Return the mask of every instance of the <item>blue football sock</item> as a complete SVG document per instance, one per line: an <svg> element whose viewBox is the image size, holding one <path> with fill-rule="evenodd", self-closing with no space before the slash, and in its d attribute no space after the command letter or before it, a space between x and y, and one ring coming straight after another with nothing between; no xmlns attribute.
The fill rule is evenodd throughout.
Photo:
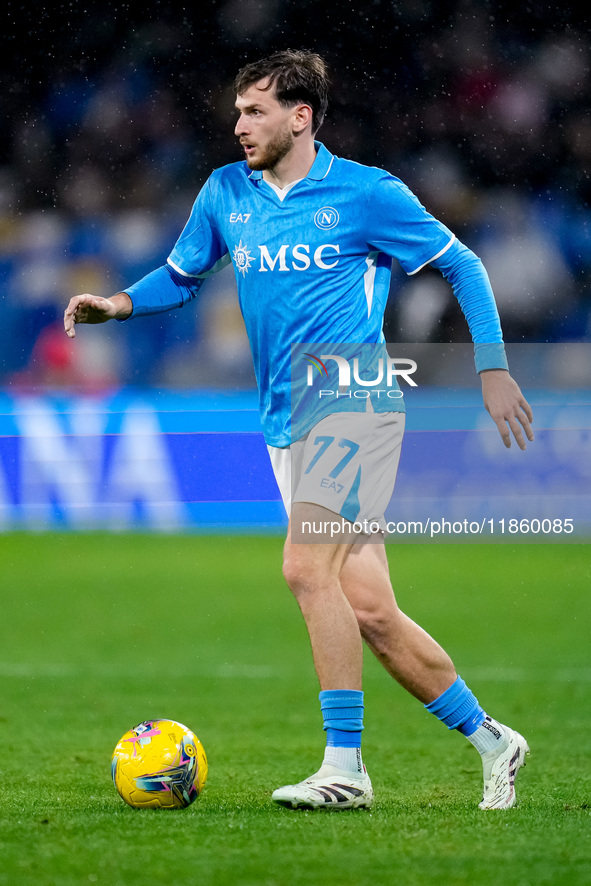
<svg viewBox="0 0 591 886"><path fill-rule="evenodd" d="M463 679L458 676L456 680L448 689L432 702L425 705L426 709L447 725L449 729L456 729L466 736L470 736L480 725L484 720L486 715L473 693L466 685Z"/></svg>
<svg viewBox="0 0 591 886"><path fill-rule="evenodd" d="M363 729L363 692L354 690L323 690L319 695L323 720L323 727L327 734L327 747L342 747L359 748L361 744L361 733Z"/></svg>

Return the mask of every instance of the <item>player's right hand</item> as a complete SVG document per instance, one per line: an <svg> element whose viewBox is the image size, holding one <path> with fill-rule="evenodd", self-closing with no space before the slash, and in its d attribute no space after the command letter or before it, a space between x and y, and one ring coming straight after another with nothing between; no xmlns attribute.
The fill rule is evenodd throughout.
<svg viewBox="0 0 591 886"><path fill-rule="evenodd" d="M71 338L75 337L75 324L81 323L90 324L102 323L115 318L118 314L118 309L112 300L90 294L82 294L71 298L64 314L64 328L67 335Z"/></svg>

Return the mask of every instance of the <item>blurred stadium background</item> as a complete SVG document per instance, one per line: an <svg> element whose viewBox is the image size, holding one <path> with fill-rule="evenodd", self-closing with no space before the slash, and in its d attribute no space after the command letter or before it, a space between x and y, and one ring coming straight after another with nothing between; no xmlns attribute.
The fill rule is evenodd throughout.
<svg viewBox="0 0 591 886"><path fill-rule="evenodd" d="M206 465L220 462L219 453L186 453L186 434L251 434L246 479L243 456L230 451L227 461L252 489L229 492L222 511L250 498L259 504L244 518L249 525L271 526L283 521L256 422L253 373L230 272L209 281L198 306L147 320L80 330L74 343L64 337L60 320L70 295L87 291L108 296L164 262L187 217L195 195L213 167L241 158L234 135L232 78L240 64L276 49L294 46L320 50L332 66L334 85L328 118L319 136L336 154L389 169L409 184L426 206L482 257L492 279L508 343L579 346L563 381L579 390L577 405L587 405L591 319L591 59L587 14L568 5L412 0L349 3L273 0L220 0L202 6L154 2L143 9L124 3L7 5L0 58L2 129L0 133L0 299L2 304L0 494L0 525L98 525L131 525L140 520L167 528L200 522L203 500L219 500L219 490L188 487L179 494L194 504L191 517L179 515L169 503L181 480L178 465L189 457L212 479ZM446 282L432 271L408 279L395 268L385 330L389 341L436 343L467 340L467 332ZM565 463L588 455L590 421L584 416L576 440L561 446ZM589 471L584 467L565 485L553 479L553 494L583 489L589 502ZM123 455L107 442L118 435L126 441ZM546 462L558 451L554 441L538 456ZM114 480L110 465L123 464Z"/></svg>

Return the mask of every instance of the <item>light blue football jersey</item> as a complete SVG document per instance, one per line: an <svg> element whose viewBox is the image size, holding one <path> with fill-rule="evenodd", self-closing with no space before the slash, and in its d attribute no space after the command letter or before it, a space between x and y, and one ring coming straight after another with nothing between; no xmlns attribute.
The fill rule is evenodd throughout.
<svg viewBox="0 0 591 886"><path fill-rule="evenodd" d="M251 346L260 396L261 417L267 442L276 447L290 444L291 392L291 345L299 342L346 342L373 343L383 341L383 315L389 291L392 258L396 258L407 273L413 273L445 251L455 239L450 229L430 215L402 182L385 171L334 156L318 141L316 159L306 178L295 184L283 199L263 180L262 172L250 170L244 161L215 170L197 197L189 219L167 262L184 277L201 277L233 261L239 300ZM404 411L403 400L376 404L376 411ZM367 409L361 400L337 407L355 411ZM334 411L334 404L326 404L326 411Z"/></svg>

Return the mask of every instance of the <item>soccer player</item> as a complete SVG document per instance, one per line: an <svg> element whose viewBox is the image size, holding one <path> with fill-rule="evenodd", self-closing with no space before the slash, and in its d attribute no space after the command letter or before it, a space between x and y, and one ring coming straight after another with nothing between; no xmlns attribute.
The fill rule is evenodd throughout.
<svg viewBox="0 0 591 886"><path fill-rule="evenodd" d="M86 294L71 298L64 317L66 334L75 336L74 324L122 320L178 308L195 298L207 277L233 261L240 304L252 350L259 391L261 420L275 474L290 518L282 570L305 618L320 686L320 705L328 743L320 770L303 781L274 790L273 799L284 806L343 809L371 805L374 793L360 753L363 724L362 639L391 675L445 725L464 734L482 756L485 787L480 809L507 809L515 803L514 779L529 749L523 736L486 713L441 646L398 608L392 588L382 535L368 543L364 531L303 544L299 530L307 521L346 520L349 528L381 520L394 485L404 421L402 400L377 399L370 408L365 399L327 399L314 415L314 427L300 423L296 436L291 421L291 346L300 343L380 343L392 258L410 275L430 263L448 279L465 315L475 346L475 367L481 378L484 403L508 448L512 434L521 450L532 437L532 410L508 371L498 314L486 272L477 256L426 210L400 180L384 171L339 158L314 138L327 108L328 78L324 60L313 52L286 50L245 66L236 77L237 136L245 159L215 170L201 189L185 227L164 266L108 299Z"/></svg>

